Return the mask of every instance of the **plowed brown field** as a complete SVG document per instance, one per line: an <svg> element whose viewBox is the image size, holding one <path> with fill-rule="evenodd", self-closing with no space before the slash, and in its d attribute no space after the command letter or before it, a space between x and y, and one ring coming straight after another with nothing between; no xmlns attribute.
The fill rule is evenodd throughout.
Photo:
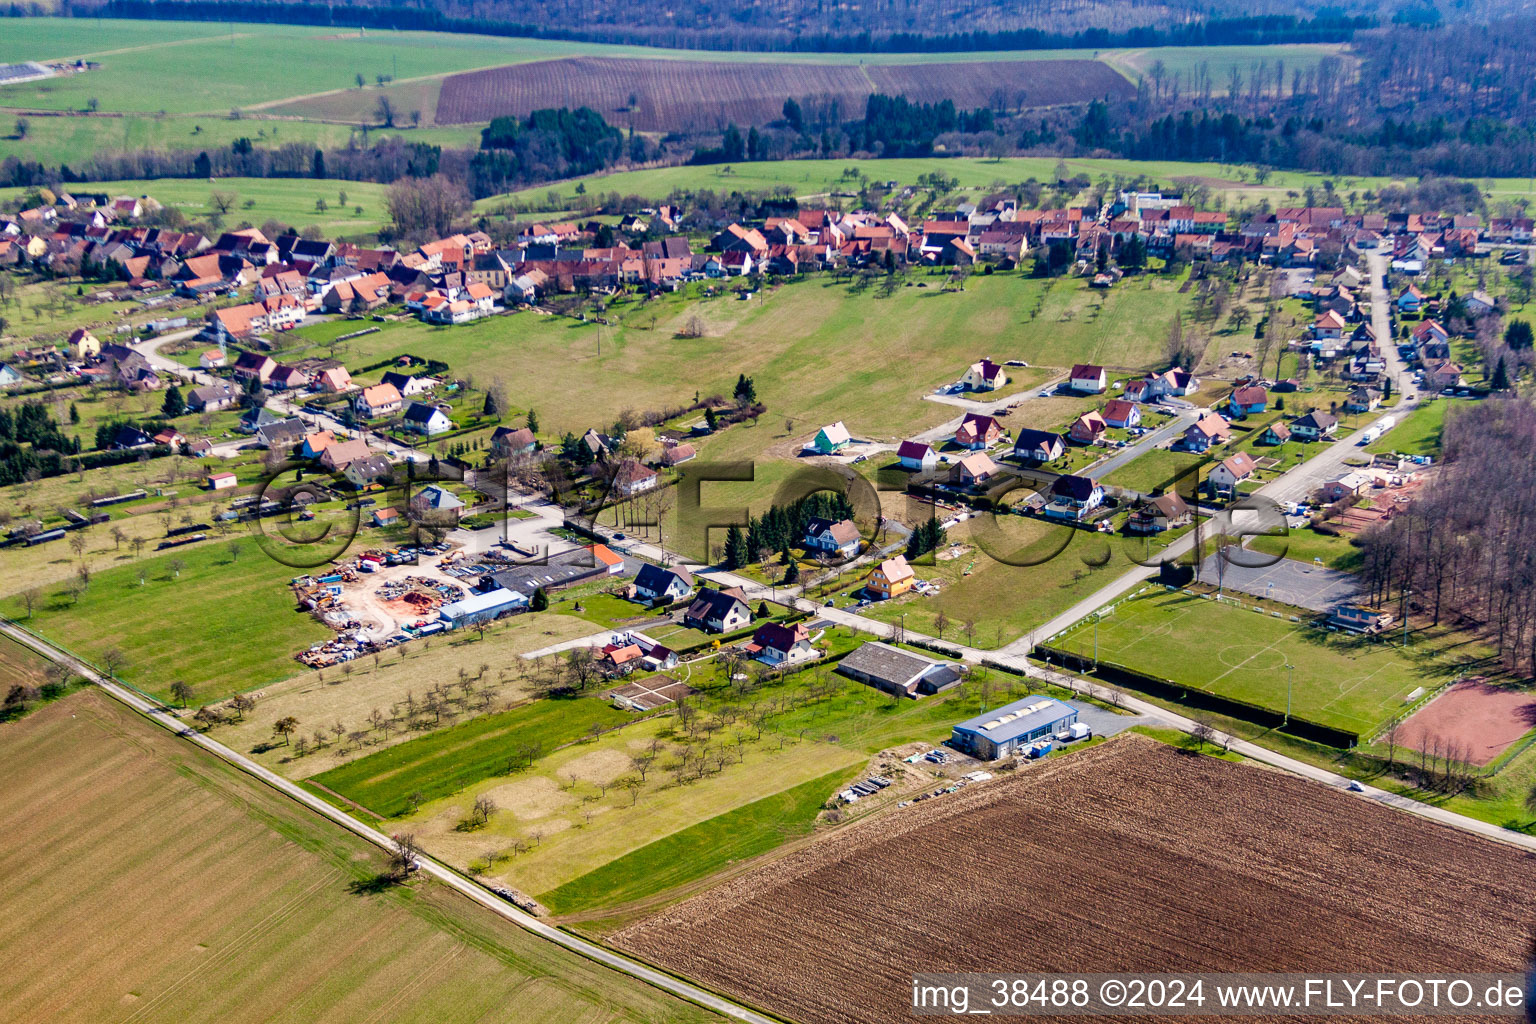
<svg viewBox="0 0 1536 1024"><path fill-rule="evenodd" d="M866 96L878 92L930 103L949 97L961 110L989 105L1000 95L1008 106L1047 106L1133 92L1130 82L1107 65L1093 60L1027 61L877 66L751 63L583 57L521 64L454 75L443 81L435 119L440 124L483 122L500 115L523 115L542 108L591 106L615 124L647 131L713 130L734 122L740 125L763 124L781 117L785 97L795 96L803 101L837 101L840 119L861 116Z"/></svg>
<svg viewBox="0 0 1536 1024"><path fill-rule="evenodd" d="M1279 773L1187 754L1143 737L1128 735L1009 778L904 809L840 833L615 934L618 946L806 1024L908 1020L911 979L918 972L1337 970L1341 971L1520 970L1536 885L1536 863L1514 850Z"/></svg>

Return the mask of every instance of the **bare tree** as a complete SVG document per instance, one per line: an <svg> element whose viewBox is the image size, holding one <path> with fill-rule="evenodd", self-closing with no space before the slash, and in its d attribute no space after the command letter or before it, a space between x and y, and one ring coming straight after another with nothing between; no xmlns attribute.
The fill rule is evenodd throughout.
<svg viewBox="0 0 1536 1024"><path fill-rule="evenodd" d="M187 682L183 680L177 680L170 685L170 692L173 698L184 708L188 706L195 695L194 688Z"/></svg>
<svg viewBox="0 0 1536 1024"><path fill-rule="evenodd" d="M418 868L421 849L414 833L402 833L392 837L393 843L389 863L389 875L397 881L403 881L408 878L410 873Z"/></svg>

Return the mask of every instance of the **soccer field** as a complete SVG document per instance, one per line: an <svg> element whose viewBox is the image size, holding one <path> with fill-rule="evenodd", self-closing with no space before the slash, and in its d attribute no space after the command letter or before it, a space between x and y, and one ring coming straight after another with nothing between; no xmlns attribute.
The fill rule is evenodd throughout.
<svg viewBox="0 0 1536 1024"><path fill-rule="evenodd" d="M1405 707L1405 698L1419 687L1431 691L1455 676L1466 662L1479 659L1487 652L1449 631L1415 630L1405 651L1395 633L1390 641L1318 629L1303 612L1297 619L1253 611L1248 598L1240 604L1220 603L1187 593L1158 590L1120 603L1102 618L1096 631L1099 661L1129 668L1205 691L1282 712L1286 709L1288 665L1294 666L1291 705L1295 717L1368 736ZM1095 652L1095 625L1090 617L1052 641L1053 646L1092 658Z"/></svg>

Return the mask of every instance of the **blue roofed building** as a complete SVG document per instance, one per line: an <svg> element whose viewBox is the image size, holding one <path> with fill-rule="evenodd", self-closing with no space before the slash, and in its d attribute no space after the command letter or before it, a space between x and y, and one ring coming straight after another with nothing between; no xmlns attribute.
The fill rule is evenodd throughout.
<svg viewBox="0 0 1536 1024"><path fill-rule="evenodd" d="M977 716L953 727L951 743L956 749L982 760L995 760L1017 753L1034 741L1048 738L1078 722L1078 710L1063 701L1041 695L1032 695Z"/></svg>

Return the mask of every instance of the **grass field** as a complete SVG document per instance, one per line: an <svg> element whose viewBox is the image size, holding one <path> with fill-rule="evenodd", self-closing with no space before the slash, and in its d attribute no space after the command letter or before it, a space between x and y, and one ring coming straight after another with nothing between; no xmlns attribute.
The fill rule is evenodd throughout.
<svg viewBox="0 0 1536 1024"><path fill-rule="evenodd" d="M449 729L440 730L356 760L315 777L312 781L383 816L395 816L410 810L412 794L420 794L423 802L448 796L488 776L506 774L506 766L526 744L547 753L584 737L593 726L609 729L626 721L627 716L607 703L589 699L541 700L499 714L483 716Z"/></svg>
<svg viewBox="0 0 1536 1024"><path fill-rule="evenodd" d="M1431 690L1454 677L1465 662L1481 659L1486 652L1450 631L1411 631L1407 650L1379 639L1322 631L1287 616L1276 617L1178 592L1158 592L1121 603L1097 625L1097 652L1102 661L1127 667L1204 690L1283 712L1286 706L1287 664L1295 665L1291 707L1296 717L1367 735L1402 709L1406 694L1420 687ZM1092 657L1095 650L1095 625L1087 620L1051 641L1055 646Z"/></svg>
<svg viewBox="0 0 1536 1024"><path fill-rule="evenodd" d="M7 847L0 897L11 911L0 925L0 944L10 965L0 993L0 1018L10 1020L168 1022L259 1020L434 1022L559 1019L580 1022L702 1021L718 1019L540 940L432 882L381 888L372 883L384 866L381 852L93 692L84 692L0 729L0 771L9 781L0 803L0 825L18 840ZM88 871L59 871L63 851Z"/></svg>
<svg viewBox="0 0 1536 1024"><path fill-rule="evenodd" d="M877 602L860 611L863 615L930 635L990 650L1006 644L1087 595L1130 567L1119 541L1034 519L999 515L995 530L983 520L973 520L947 531L946 542L961 544L961 555L915 567L919 578L936 581L942 586L938 596L930 597L911 592L894 600ZM942 612L948 627L941 631L937 620Z"/></svg>
<svg viewBox="0 0 1536 1024"><path fill-rule="evenodd" d="M558 914L569 914L646 898L717 871L732 863L765 853L797 835L809 834L818 810L849 774L845 769L811 780L671 834L543 894L539 899Z"/></svg>
<svg viewBox="0 0 1536 1024"><path fill-rule="evenodd" d="M115 648L125 655L118 677L162 698L176 679L193 685L199 701L215 700L293 675L293 653L333 634L313 618L296 610L286 583L297 571L263 556L254 540L240 534L238 558L223 544L198 545L159 556L147 556L98 571L75 602L59 589L47 587L31 618L17 596L0 601L0 612L101 665L103 653ZM139 585L139 566L146 570L146 584ZM175 575L173 561L184 563L179 576Z"/></svg>
<svg viewBox="0 0 1536 1024"><path fill-rule="evenodd" d="M247 221L257 226L272 218L298 228L317 225L330 237L351 237L371 234L389 220L385 202L387 186L366 182L306 179L262 178L229 178L211 182L201 179L166 179L91 183L89 190L115 195L150 196L165 205L181 208L190 219L201 220L215 212L210 198L214 191L233 192L238 199L225 220L230 226ZM36 190L10 188L0 189L0 201L11 200ZM323 212L316 209L316 203L323 198L329 208ZM340 204L340 192L347 194L347 205ZM363 213L354 212L359 205Z"/></svg>
<svg viewBox="0 0 1536 1024"><path fill-rule="evenodd" d="M470 631L400 647L381 657L378 666L370 659L353 662L351 673L335 669L321 673L293 665L296 674L264 688L256 710L244 719L220 725L213 731L213 737L291 778L302 779L325 771L357 756L356 748L332 744L296 758L292 747L272 746L272 724L281 717L297 718L302 736L340 721L350 730L369 729L368 749L376 752L381 747L410 741L410 731L394 731L384 735L366 725L372 709L388 710L408 697L421 698L431 683L458 680L460 670L480 682L482 665L495 688L495 700L504 703L525 699L529 687L522 652L591 633L594 627L584 620L552 612L524 614L493 624L482 638ZM452 724L464 714L451 704L443 721Z"/></svg>
<svg viewBox="0 0 1536 1024"><path fill-rule="evenodd" d="M1390 430L1363 450L1368 453L1377 454L1398 453L1412 455L1438 456L1441 451L1442 435L1445 419L1452 406L1459 404L1456 400L1439 398L1422 404Z"/></svg>

